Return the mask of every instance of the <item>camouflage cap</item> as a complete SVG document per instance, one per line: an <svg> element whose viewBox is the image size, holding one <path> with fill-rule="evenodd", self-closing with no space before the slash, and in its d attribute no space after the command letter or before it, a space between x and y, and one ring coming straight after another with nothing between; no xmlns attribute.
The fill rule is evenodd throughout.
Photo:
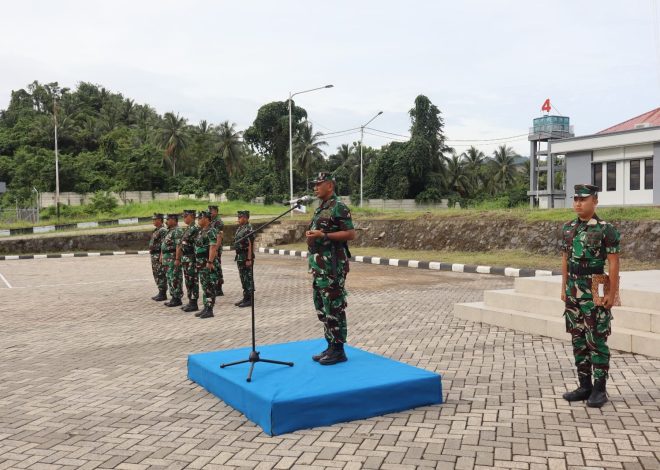
<svg viewBox="0 0 660 470"><path fill-rule="evenodd" d="M195 216L196 214L196 210L183 210L183 216L191 215Z"/></svg>
<svg viewBox="0 0 660 470"><path fill-rule="evenodd" d="M163 220L164 218L164 214L160 213L154 213L153 217L152 215L152 220L154 220L158 219Z"/></svg>
<svg viewBox="0 0 660 470"><path fill-rule="evenodd" d="M327 181L335 182L335 179L331 172L323 171L324 172L319 172L317 177L311 183L315 184L321 183Z"/></svg>
<svg viewBox="0 0 660 470"><path fill-rule="evenodd" d="M218 211L219 209L218 205L209 205L208 208L209 211L214 210Z"/></svg>
<svg viewBox="0 0 660 470"><path fill-rule="evenodd" d="M597 194L600 189L598 186L587 184L578 184L574 186L574 197L580 197L597 196Z"/></svg>
<svg viewBox="0 0 660 470"><path fill-rule="evenodd" d="M237 211L237 215L240 219L240 217L245 217L249 218L250 216L250 211L244 210L239 210L241 211Z"/></svg>
<svg viewBox="0 0 660 470"><path fill-rule="evenodd" d="M178 220L179 216L179 214L177 213L169 213L171 214L167 214L167 218L169 219L173 218Z"/></svg>
<svg viewBox="0 0 660 470"><path fill-rule="evenodd" d="M204 218L202 217L210 218L211 216L210 211L208 211L202 210L197 213L197 218Z"/></svg>

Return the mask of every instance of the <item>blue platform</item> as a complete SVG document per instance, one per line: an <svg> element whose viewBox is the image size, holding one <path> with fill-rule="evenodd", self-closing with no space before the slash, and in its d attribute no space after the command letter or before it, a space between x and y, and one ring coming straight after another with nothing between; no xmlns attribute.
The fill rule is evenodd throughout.
<svg viewBox="0 0 660 470"><path fill-rule="evenodd" d="M258 347L262 358L296 363L294 367L257 362L250 384L246 380L250 364L243 364L221 369L219 364L248 359L250 348L193 354L188 357L188 377L260 426L268 434L277 435L298 430L376 416L422 406L442 403L442 388L440 375L351 347L345 347L349 361L331 366L323 366L311 360L311 356L326 348L325 341L319 339Z"/></svg>

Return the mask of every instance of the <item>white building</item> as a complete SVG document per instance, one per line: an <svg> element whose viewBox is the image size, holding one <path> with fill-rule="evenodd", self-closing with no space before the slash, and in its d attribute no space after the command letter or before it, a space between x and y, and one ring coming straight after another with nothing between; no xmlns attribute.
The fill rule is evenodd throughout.
<svg viewBox="0 0 660 470"><path fill-rule="evenodd" d="M590 183L600 187L599 206L646 205L660 205L660 107L646 113L592 135L555 140L549 143L549 151L554 157L565 156L565 195L567 208L572 204L573 186L580 183Z"/></svg>

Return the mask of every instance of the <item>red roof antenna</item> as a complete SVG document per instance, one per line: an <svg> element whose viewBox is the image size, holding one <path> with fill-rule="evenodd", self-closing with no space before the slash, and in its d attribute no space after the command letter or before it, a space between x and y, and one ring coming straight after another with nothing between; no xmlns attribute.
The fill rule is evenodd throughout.
<svg viewBox="0 0 660 470"><path fill-rule="evenodd" d="M552 108L551 105L550 100L548 97L544 102L540 110L546 113L550 113Z"/></svg>

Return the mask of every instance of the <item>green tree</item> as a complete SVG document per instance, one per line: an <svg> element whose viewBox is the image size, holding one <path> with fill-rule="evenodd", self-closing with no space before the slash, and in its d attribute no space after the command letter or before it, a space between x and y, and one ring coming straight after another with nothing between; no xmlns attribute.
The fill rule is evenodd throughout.
<svg viewBox="0 0 660 470"><path fill-rule="evenodd" d="M493 157L490 163L491 169L491 179L494 191L504 191L514 183L516 175L515 158L517 155L513 149L505 145L500 145L493 153Z"/></svg>
<svg viewBox="0 0 660 470"><path fill-rule="evenodd" d="M272 166L279 179L278 192L285 193L288 179L286 172L288 167L289 129L288 101L275 101L262 106L258 111L254 122L243 134L245 141L255 152L272 161ZM307 118L307 112L302 108L292 103L292 121L293 137L295 138L302 121Z"/></svg>
<svg viewBox="0 0 660 470"><path fill-rule="evenodd" d="M311 167L316 163L322 161L324 157L324 153L321 147L327 146L327 142L320 140L323 134L319 132L314 132L312 123L304 122L301 126L294 147L294 154L296 157L296 161L299 167L303 172L306 180L308 179Z"/></svg>
<svg viewBox="0 0 660 470"><path fill-rule="evenodd" d="M187 119L168 111L164 116L161 128L159 143L164 149L164 155L166 159L172 166L172 175L176 177L176 162L185 155L185 151L189 142L189 138L186 126Z"/></svg>
<svg viewBox="0 0 660 470"><path fill-rule="evenodd" d="M225 121L216 128L218 139L217 149L225 164L227 173L230 178L243 172L243 163L242 159L244 154L244 146L242 138L242 132L235 130L236 124Z"/></svg>

